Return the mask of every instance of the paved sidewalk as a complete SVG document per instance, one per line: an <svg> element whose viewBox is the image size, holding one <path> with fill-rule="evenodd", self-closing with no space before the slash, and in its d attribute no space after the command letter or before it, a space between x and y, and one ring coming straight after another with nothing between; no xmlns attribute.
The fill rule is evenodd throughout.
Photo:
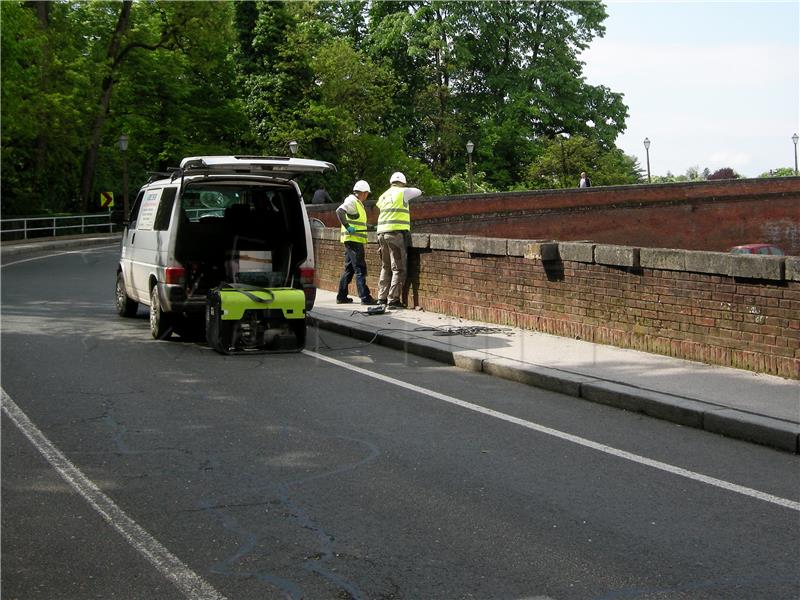
<svg viewBox="0 0 800 600"><path fill-rule="evenodd" d="M684 425L763 444L796 453L800 452L800 382L748 371L710 365L524 330L468 321L454 317L412 309L386 311L384 315L365 315L367 308L358 303L337 305L334 293L319 288L314 309L309 314L310 325L403 350L460 367L638 412ZM501 331L476 330L476 335L468 336L471 326ZM458 335L440 335L449 329Z"/></svg>

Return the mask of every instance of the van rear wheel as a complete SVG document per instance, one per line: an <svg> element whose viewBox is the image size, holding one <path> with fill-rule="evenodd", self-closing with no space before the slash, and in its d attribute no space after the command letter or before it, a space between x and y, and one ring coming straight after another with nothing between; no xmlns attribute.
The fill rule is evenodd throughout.
<svg viewBox="0 0 800 600"><path fill-rule="evenodd" d="M118 272L116 280L116 308L119 316L126 317L132 317L136 315L139 303L129 298L126 292L124 279L122 272Z"/></svg>
<svg viewBox="0 0 800 600"><path fill-rule="evenodd" d="M160 297L158 291L158 286L155 284L151 290L150 299L150 312L149 317L151 334L154 339L165 339L169 338L173 331L172 317L161 309Z"/></svg>

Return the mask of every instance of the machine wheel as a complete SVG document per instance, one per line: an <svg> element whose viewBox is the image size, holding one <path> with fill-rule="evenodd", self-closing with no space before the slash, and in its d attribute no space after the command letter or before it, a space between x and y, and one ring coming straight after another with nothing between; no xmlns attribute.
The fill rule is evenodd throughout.
<svg viewBox="0 0 800 600"><path fill-rule="evenodd" d="M151 334L154 339L168 339L172 333L173 328L171 315L163 312L161 306L157 285L154 285L151 291L150 298L150 310L149 317Z"/></svg>
<svg viewBox="0 0 800 600"><path fill-rule="evenodd" d="M205 339L205 326L204 316L190 315L182 315L174 319L174 331L182 338L189 340L196 340L200 341Z"/></svg>
<svg viewBox="0 0 800 600"><path fill-rule="evenodd" d="M136 315L138 307L138 303L127 296L124 279L122 273L118 271L116 281L116 308L119 316L126 317L132 317Z"/></svg>
<svg viewBox="0 0 800 600"><path fill-rule="evenodd" d="M291 328L295 335L299 352L305 348L307 325L306 327L306 321L304 318L300 320L293 320L291 323Z"/></svg>

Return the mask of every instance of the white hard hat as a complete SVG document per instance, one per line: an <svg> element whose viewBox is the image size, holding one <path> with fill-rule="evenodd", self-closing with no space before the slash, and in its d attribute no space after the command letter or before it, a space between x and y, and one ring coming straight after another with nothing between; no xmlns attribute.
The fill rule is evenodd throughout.
<svg viewBox="0 0 800 600"><path fill-rule="evenodd" d="M403 173L401 172L396 172L391 175L390 180L390 184L395 183L401 183L405 185L406 183L406 179Z"/></svg>
<svg viewBox="0 0 800 600"><path fill-rule="evenodd" d="M371 192L371 189L368 183L364 180L358 180L353 187L353 192Z"/></svg>

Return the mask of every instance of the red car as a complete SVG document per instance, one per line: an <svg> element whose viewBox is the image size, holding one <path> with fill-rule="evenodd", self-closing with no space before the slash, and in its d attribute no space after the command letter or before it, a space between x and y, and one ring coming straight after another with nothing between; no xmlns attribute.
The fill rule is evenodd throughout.
<svg viewBox="0 0 800 600"><path fill-rule="evenodd" d="M784 256L785 254L782 249L777 246L771 244L758 243L754 244L748 244L731 247L729 251L736 254L756 254L763 255Z"/></svg>

